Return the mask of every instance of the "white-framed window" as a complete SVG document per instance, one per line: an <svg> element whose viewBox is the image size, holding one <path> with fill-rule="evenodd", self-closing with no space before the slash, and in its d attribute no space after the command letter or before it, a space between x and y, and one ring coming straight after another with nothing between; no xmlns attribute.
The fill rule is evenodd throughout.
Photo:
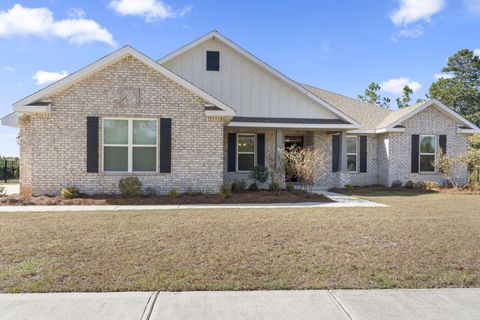
<svg viewBox="0 0 480 320"><path fill-rule="evenodd" d="M347 170L350 172L357 172L358 164L357 166L358 160L358 137L356 136L347 136L346 138L347 152L346 156L347 158Z"/></svg>
<svg viewBox="0 0 480 320"><path fill-rule="evenodd" d="M256 163L256 134L237 134L237 172L246 172L253 171Z"/></svg>
<svg viewBox="0 0 480 320"><path fill-rule="evenodd" d="M103 172L157 172L158 164L158 119L147 119L103 118Z"/></svg>
<svg viewBox="0 0 480 320"><path fill-rule="evenodd" d="M434 135L420 135L419 140L419 168L421 173L429 173L436 172L436 161L437 141L437 137Z"/></svg>

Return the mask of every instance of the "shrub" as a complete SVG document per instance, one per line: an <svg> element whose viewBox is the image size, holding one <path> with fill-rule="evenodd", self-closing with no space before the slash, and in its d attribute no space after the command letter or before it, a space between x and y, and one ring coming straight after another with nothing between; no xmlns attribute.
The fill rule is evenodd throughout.
<svg viewBox="0 0 480 320"><path fill-rule="evenodd" d="M235 193L241 192L242 191L246 189L246 182L243 180L237 180L239 181L234 181L231 185L231 191Z"/></svg>
<svg viewBox="0 0 480 320"><path fill-rule="evenodd" d="M411 180L409 180L405 183L404 187L410 189L414 189L415 187L415 182Z"/></svg>
<svg viewBox="0 0 480 320"><path fill-rule="evenodd" d="M347 191L353 190L353 185L349 183L347 184L345 184L344 187Z"/></svg>
<svg viewBox="0 0 480 320"><path fill-rule="evenodd" d="M155 188L151 187L147 187L144 191L144 195L150 197L152 197L156 195L156 191Z"/></svg>
<svg viewBox="0 0 480 320"><path fill-rule="evenodd" d="M281 188L280 183L276 181L274 181L270 184L269 189L270 191L279 192L280 192Z"/></svg>
<svg viewBox="0 0 480 320"><path fill-rule="evenodd" d="M194 187L189 186L187 189L186 193L189 195L194 195L195 193L194 189L192 188Z"/></svg>
<svg viewBox="0 0 480 320"><path fill-rule="evenodd" d="M229 197L232 191L231 186L230 184L222 184L221 186L220 184L219 190L220 194L224 196L225 197Z"/></svg>
<svg viewBox="0 0 480 320"><path fill-rule="evenodd" d="M307 190L311 190L312 186L315 184L319 177L327 171L327 160L326 151L311 147L301 148L293 146L283 152L284 159L284 163L286 163L289 169L287 171L289 176L296 176L304 189Z"/></svg>
<svg viewBox="0 0 480 320"><path fill-rule="evenodd" d="M400 188L404 185L403 184L400 180L396 180L392 182L391 187L394 188Z"/></svg>
<svg viewBox="0 0 480 320"><path fill-rule="evenodd" d="M462 165L470 162L469 156L460 155L455 157L451 156L440 151L437 155L436 162L439 172L443 173L448 182L452 187L456 188L460 185L462 178L461 170L458 170Z"/></svg>
<svg viewBox="0 0 480 320"><path fill-rule="evenodd" d="M0 197L3 196L7 195L6 194L6 187L1 185L0 186Z"/></svg>
<svg viewBox="0 0 480 320"><path fill-rule="evenodd" d="M255 183L251 183L248 189L250 191L257 191L259 190L258 185L254 182Z"/></svg>
<svg viewBox="0 0 480 320"><path fill-rule="evenodd" d="M416 189L425 189L425 183L422 181L417 181L419 182L415 182L414 187Z"/></svg>
<svg viewBox="0 0 480 320"><path fill-rule="evenodd" d="M423 184L423 188L430 191L431 190L438 189L440 187L438 182L434 181L424 181Z"/></svg>
<svg viewBox="0 0 480 320"><path fill-rule="evenodd" d="M121 193L124 197L135 197L141 194L142 183L138 177L128 177L120 180L119 185L119 189Z"/></svg>
<svg viewBox="0 0 480 320"><path fill-rule="evenodd" d="M292 183L287 183L285 187L286 191L290 192L294 190L294 187Z"/></svg>
<svg viewBox="0 0 480 320"><path fill-rule="evenodd" d="M250 176L255 182L264 183L268 180L269 176L269 172L267 168L265 166L261 165L256 165Z"/></svg>
<svg viewBox="0 0 480 320"><path fill-rule="evenodd" d="M78 189L74 187L66 187L61 190L61 197L65 199L71 199L78 198L80 194ZM1 195L1 191L0 193Z"/></svg>
<svg viewBox="0 0 480 320"><path fill-rule="evenodd" d="M167 196L172 198L176 198L180 195L179 194L177 190L177 188L173 187L168 191Z"/></svg>

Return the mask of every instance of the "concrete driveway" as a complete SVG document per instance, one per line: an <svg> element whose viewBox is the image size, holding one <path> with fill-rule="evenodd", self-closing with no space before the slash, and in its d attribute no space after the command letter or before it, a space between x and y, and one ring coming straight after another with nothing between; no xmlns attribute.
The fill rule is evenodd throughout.
<svg viewBox="0 0 480 320"><path fill-rule="evenodd" d="M341 320L417 320L441 320L445 319L480 320L480 289L431 289L426 290L333 290L221 292L189 292L173 293L159 292L102 293L0 294L0 320L24 319L43 320L78 319L101 320L106 319L125 320L129 319L154 320L168 319L173 320L214 320L221 319L238 320L242 319L257 320L281 320L285 319L320 320L324 319Z"/></svg>
<svg viewBox="0 0 480 320"><path fill-rule="evenodd" d="M9 195L14 194L18 194L20 192L20 188L19 184L4 184L0 183L0 186L4 186L6 189L6 194Z"/></svg>

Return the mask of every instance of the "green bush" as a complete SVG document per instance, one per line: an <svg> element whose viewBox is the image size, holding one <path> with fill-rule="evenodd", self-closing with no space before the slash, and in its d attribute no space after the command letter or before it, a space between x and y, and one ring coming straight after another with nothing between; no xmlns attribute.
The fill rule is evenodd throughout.
<svg viewBox="0 0 480 320"><path fill-rule="evenodd" d="M410 180L406 182L404 186L406 188L410 189L414 189L416 184L415 183L414 181Z"/></svg>
<svg viewBox="0 0 480 320"><path fill-rule="evenodd" d="M220 194L224 196L225 197L229 197L232 191L231 186L230 184L222 184L221 186L220 184L219 190Z"/></svg>
<svg viewBox="0 0 480 320"><path fill-rule="evenodd" d="M235 193L241 192L242 191L246 189L246 182L243 180L237 180L239 181L234 181L231 185L231 191Z"/></svg>
<svg viewBox="0 0 480 320"><path fill-rule="evenodd" d="M294 187L292 183L287 183L285 188L286 190L286 191L290 192L294 190Z"/></svg>
<svg viewBox="0 0 480 320"><path fill-rule="evenodd" d="M61 190L61 197L65 199L71 199L78 198L80 194L78 189L74 187L66 187ZM1 195L1 191L0 193Z"/></svg>
<svg viewBox="0 0 480 320"><path fill-rule="evenodd" d="M1 185L0 186L0 196L5 196L6 194L6 187Z"/></svg>
<svg viewBox="0 0 480 320"><path fill-rule="evenodd" d="M258 185L254 182L255 183L251 183L248 189L250 191L258 191L259 189Z"/></svg>
<svg viewBox="0 0 480 320"><path fill-rule="evenodd" d="M400 180L395 180L394 182L393 180L391 187L394 188L400 188L404 185L403 184Z"/></svg>
<svg viewBox="0 0 480 320"><path fill-rule="evenodd" d="M424 189L429 191L431 190L438 189L440 187L438 182L434 181L424 181L423 186Z"/></svg>
<svg viewBox="0 0 480 320"><path fill-rule="evenodd" d="M353 190L353 185L349 183L347 184L345 184L344 187L347 191L349 191Z"/></svg>
<svg viewBox="0 0 480 320"><path fill-rule="evenodd" d="M172 198L176 198L180 195L179 194L176 188L174 187L173 187L168 191L167 196Z"/></svg>
<svg viewBox="0 0 480 320"><path fill-rule="evenodd" d="M281 188L280 183L276 181L274 181L270 184L269 189L270 191L279 192L280 192Z"/></svg>
<svg viewBox="0 0 480 320"><path fill-rule="evenodd" d="M264 183L268 180L269 176L269 172L267 168L265 166L261 165L258 165L254 167L254 169L251 174L251 178L255 181L260 183Z"/></svg>
<svg viewBox="0 0 480 320"><path fill-rule="evenodd" d="M142 183L138 177L128 177L120 180L119 185L119 189L121 194L125 197L136 197L140 195L142 188Z"/></svg>
<svg viewBox="0 0 480 320"><path fill-rule="evenodd" d="M421 181L417 181L419 182L415 182L414 187L416 189L426 189L425 182Z"/></svg>
<svg viewBox="0 0 480 320"><path fill-rule="evenodd" d="M195 193L194 189L192 188L194 187L189 186L187 189L186 193L189 195L194 195Z"/></svg>

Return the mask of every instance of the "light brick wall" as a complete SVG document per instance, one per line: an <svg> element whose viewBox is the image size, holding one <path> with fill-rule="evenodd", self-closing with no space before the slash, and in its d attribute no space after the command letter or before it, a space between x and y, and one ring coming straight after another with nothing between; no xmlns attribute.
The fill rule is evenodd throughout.
<svg viewBox="0 0 480 320"><path fill-rule="evenodd" d="M33 194L58 194L62 187L73 186L86 193L118 193L118 183L121 178L128 176L137 176L143 181L144 187L151 187L166 193L171 187L175 187L181 192L190 187L208 192L216 192L223 179L223 121L209 121L205 116L203 100L174 82L132 57L128 57L95 73L52 97L52 112L49 118L31 117L21 128L22 185L26 188L31 187ZM142 174L86 173L86 116L95 116L172 118L172 172L161 174ZM138 106L124 106L119 102L121 88L140 88L140 102ZM102 131L100 127L100 141ZM100 165L102 160L100 151Z"/></svg>
<svg viewBox="0 0 480 320"><path fill-rule="evenodd" d="M439 173L430 174L416 173L411 173L411 137L413 134L426 135L447 135L447 154L451 156L463 155L467 153L468 141L467 136L457 134L457 123L451 118L443 113L433 106L431 106L403 123L406 128L405 133L389 133L390 147L390 158L388 170L388 185L391 185L396 179L404 183L409 180L416 182L419 181L436 181L440 183L444 183L445 179L443 174ZM456 168L458 174L462 176L462 183L466 183L468 176L468 170L466 165L461 165Z"/></svg>

